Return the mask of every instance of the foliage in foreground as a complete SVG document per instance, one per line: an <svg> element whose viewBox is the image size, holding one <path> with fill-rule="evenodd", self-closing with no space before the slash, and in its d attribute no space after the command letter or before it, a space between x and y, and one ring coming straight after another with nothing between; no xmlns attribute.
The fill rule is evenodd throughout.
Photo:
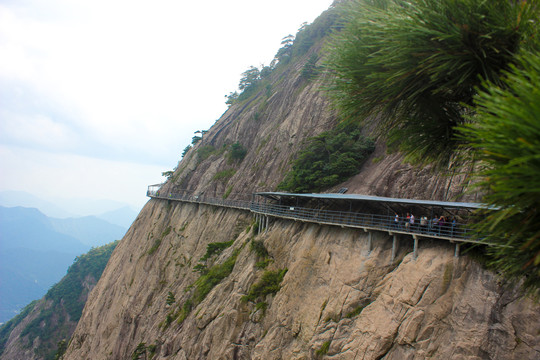
<svg viewBox="0 0 540 360"><path fill-rule="evenodd" d="M334 75L330 91L343 116L353 119L370 120L377 123L379 133L388 136L389 143L403 151L409 161L447 165L459 143L455 126L464 123L466 111L483 79L500 84L502 71L515 61L515 55L523 48L528 48L537 35L538 20L538 1L478 0L356 0L345 6L342 14L345 22L344 29L336 35L329 46L327 66Z"/></svg>
<svg viewBox="0 0 540 360"><path fill-rule="evenodd" d="M475 100L477 115L467 127L462 128L464 137L474 149L473 156L485 166L477 175L479 189L486 194L482 200L498 210L485 210L480 214L478 228L480 235L501 246L488 248L488 254L494 257L490 265L499 270L512 279L520 280L524 278L524 287L533 292L540 292L540 189L540 56L537 51L522 55L519 67L514 67L505 80L505 87L501 88L493 84L486 84L487 90L481 92Z"/></svg>
<svg viewBox="0 0 540 360"><path fill-rule="evenodd" d="M308 139L306 148L300 152L297 158L293 163L292 169L278 186L278 190L283 190L300 193L318 192L340 183L357 173L366 158L374 149L373 141L364 137L361 133L360 127L356 124L348 124L342 123L333 130L323 133L315 137Z"/></svg>

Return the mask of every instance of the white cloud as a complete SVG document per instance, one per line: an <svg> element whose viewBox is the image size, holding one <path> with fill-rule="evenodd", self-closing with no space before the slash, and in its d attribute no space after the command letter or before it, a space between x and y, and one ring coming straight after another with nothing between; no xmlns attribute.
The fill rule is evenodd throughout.
<svg viewBox="0 0 540 360"><path fill-rule="evenodd" d="M0 109L0 115L4 119L0 124L0 132L2 137L18 143L24 143L33 144L34 147L44 147L57 150L74 148L77 143L78 135L68 128L65 124L55 121L48 116L43 114L37 114L32 116L28 116L17 114L8 114Z"/></svg>
<svg viewBox="0 0 540 360"><path fill-rule="evenodd" d="M0 146L0 171L3 175L0 179L0 188L31 192L47 198L70 198L113 199L139 207L147 201L146 194L147 185L158 183L162 180L161 173L163 167L159 166L104 160L76 155L57 153L50 153L14 147Z"/></svg>

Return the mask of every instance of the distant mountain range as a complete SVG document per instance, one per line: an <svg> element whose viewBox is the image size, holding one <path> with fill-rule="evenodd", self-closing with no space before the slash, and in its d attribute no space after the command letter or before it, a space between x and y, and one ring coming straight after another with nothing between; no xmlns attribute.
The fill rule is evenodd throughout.
<svg viewBox="0 0 540 360"><path fill-rule="evenodd" d="M0 191L0 206L11 207L19 206L38 209L44 214L50 217L57 218L69 218L89 216L94 216L113 224L128 228L137 216L138 210L128 204L112 200L100 199L101 200L79 198L75 199L56 199L49 201L29 193L21 191Z"/></svg>
<svg viewBox="0 0 540 360"><path fill-rule="evenodd" d="M5 322L15 315L19 310L30 302L43 296L47 290L65 274L68 267L77 256L87 252L90 248L100 246L122 238L126 231L126 227L113 224L95 216L61 219L48 217L35 208L17 207L6 207L0 206L0 323ZM123 222L128 223L129 219L125 217Z"/></svg>
<svg viewBox="0 0 540 360"><path fill-rule="evenodd" d="M80 317L88 295L99 279L108 261L111 254L118 242L114 242L100 247L94 248L85 254L78 256L63 278L49 289L44 297L39 300L34 300L22 310L19 314L2 326L0 326L0 359L55 359L58 344L62 339L65 345L75 328Z"/></svg>
<svg viewBox="0 0 540 360"><path fill-rule="evenodd" d="M11 207L21 206L22 207L29 207L39 209L40 211L48 216L60 218L73 217L77 215L69 212L56 205L26 192L18 191L2 191L0 194L0 206Z"/></svg>

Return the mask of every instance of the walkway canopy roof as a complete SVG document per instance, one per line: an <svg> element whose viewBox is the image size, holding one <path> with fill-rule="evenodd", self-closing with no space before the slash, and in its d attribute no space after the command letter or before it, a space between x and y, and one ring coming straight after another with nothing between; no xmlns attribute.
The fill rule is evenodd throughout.
<svg viewBox="0 0 540 360"><path fill-rule="evenodd" d="M456 202L429 200L420 200L400 198L395 198L356 194L322 193L301 194L297 193L275 192L260 192L253 194L278 201L282 199L304 198L305 199L338 200L354 202L360 202L371 203L374 205L382 205L390 208L394 205L415 206L426 208L438 208L460 210L466 210L470 211L478 209L485 209L489 207L481 203Z"/></svg>

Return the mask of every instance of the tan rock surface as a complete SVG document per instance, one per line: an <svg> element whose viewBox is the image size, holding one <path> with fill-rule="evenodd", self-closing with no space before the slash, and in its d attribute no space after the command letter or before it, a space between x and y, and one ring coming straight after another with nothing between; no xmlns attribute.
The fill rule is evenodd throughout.
<svg viewBox="0 0 540 360"><path fill-rule="evenodd" d="M372 253L367 252L367 238L364 232L281 220L272 222L268 232L259 236L274 259L270 269L288 268L280 292L267 298L269 306L264 316L257 314L254 304L241 302L241 298L262 273L254 267L256 257L247 244L250 236L245 230L251 218L248 212L216 208L208 206L153 200L141 211L141 226L135 224L115 251L102 279L92 293L65 359L128 359L139 343L157 344L155 359L312 359L325 342L330 341L327 357L335 359L412 359L436 358L469 359L535 359L540 353L540 306L499 283L496 277L467 257L454 258L453 246L444 242L420 241L419 257L414 261L411 251L412 239L402 238L397 262L390 264L391 239L386 233L376 233ZM164 304L169 290L174 293L179 304L185 301L186 288L199 276L191 270L210 242L229 241L231 233L239 233L233 246L225 251L217 261L223 261L236 249L242 249L232 273L214 288L180 326L175 322L165 329L160 327L170 309ZM148 254L155 238L168 227L173 227L153 254Z"/></svg>
<svg viewBox="0 0 540 360"><path fill-rule="evenodd" d="M93 359L129 359L139 344L156 345L152 359L313 359L322 357L332 359L540 359L540 306L506 285L467 256L455 258L453 244L421 239L418 259L412 259L412 238L402 238L395 263L390 262L392 241L387 233L374 233L372 252L367 249L367 234L361 231L281 220L272 220L268 232L255 238L263 242L274 260L269 266L270 270L288 269L279 292L265 299L268 305L265 313L240 299L263 274L254 266L258 260L248 245L252 234L246 230L253 220L250 212L164 200L150 200L114 252L100 281L90 296L65 358L70 360ZM274 190L290 166L291 161L305 139L331 128L338 120L319 91L321 82L306 82L298 76L309 54L290 67L272 75L273 86L243 103L233 105L179 164L171 180L162 189L162 193L184 189L219 197L230 188L232 198L259 190ZM356 177L336 187L347 186L350 193L429 199L454 199L477 200L475 194L463 195L467 179L458 176L448 177L403 163L400 154L387 155L383 140L379 140L375 151ZM221 264L238 249L239 254L231 274L214 287L180 324L174 319L168 327L163 325L171 311L181 308L187 301L200 274L192 270L211 242L224 242L235 238L234 244L211 262ZM249 151L242 163L230 164L221 148L238 140ZM215 181L214 175L231 167L237 171L227 181ZM197 150L212 145L216 151L204 161L198 160ZM168 307L166 300L169 291L175 295L176 303Z"/></svg>

